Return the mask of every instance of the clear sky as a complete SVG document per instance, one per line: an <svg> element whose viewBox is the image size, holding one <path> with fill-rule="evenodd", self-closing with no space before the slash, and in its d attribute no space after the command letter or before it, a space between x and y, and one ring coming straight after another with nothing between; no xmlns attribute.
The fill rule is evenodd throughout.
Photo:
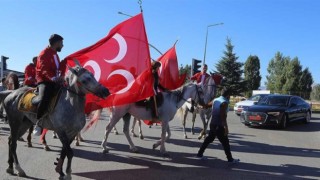
<svg viewBox="0 0 320 180"><path fill-rule="evenodd" d="M163 53L171 47L177 39L179 40L176 46L179 65L191 64L192 58L203 60L207 27L209 25L223 22L224 25L208 27L206 62L211 70L215 70L215 65L222 56L225 49L226 39L230 38L240 62L245 62L249 55L256 55L260 58L262 81L262 87L266 79L268 63L278 51L291 58L298 57L303 68L308 67L313 76L315 83L320 83L320 58L319 54L320 48L320 0L314 0L142 0L142 5L146 29L149 42ZM59 55L61 59L74 52L93 44L107 35L111 28L129 17L118 14L119 11L132 15L140 14L140 7L137 0L0 0L0 55L9 56L8 68L19 71L24 71L25 66L31 62L32 57L38 55L48 44L49 36L54 33L64 36L64 47ZM152 59L156 59L161 55L150 47Z"/></svg>

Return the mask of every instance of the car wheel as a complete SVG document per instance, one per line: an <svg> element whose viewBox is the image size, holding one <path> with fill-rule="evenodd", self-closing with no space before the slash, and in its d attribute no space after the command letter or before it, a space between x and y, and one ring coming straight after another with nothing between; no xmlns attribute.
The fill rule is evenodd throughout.
<svg viewBox="0 0 320 180"><path fill-rule="evenodd" d="M311 116L310 112L307 112L306 115L304 123L306 124L310 122L311 118Z"/></svg>
<svg viewBox="0 0 320 180"><path fill-rule="evenodd" d="M281 129L285 129L287 126L288 125L287 118L286 114L283 114L281 121L279 125L280 130Z"/></svg>

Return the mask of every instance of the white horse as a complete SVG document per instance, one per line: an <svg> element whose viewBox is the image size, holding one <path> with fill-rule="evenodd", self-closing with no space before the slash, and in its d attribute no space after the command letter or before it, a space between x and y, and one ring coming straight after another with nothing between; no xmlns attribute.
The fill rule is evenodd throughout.
<svg viewBox="0 0 320 180"><path fill-rule="evenodd" d="M186 122L187 116L189 112L192 113L192 126L191 130L192 134L195 134L194 130L194 126L197 113L198 114L199 114L203 124L203 128L200 133L198 137L199 141L202 137L205 137L208 123L211 117L212 108L204 108L200 106L195 106L189 101L186 101L179 110L179 113L182 113L182 118L181 116L182 122L184 137L186 139L188 138L186 132ZM193 111L192 109L191 111L193 105ZM181 111L183 112L180 112Z"/></svg>
<svg viewBox="0 0 320 180"><path fill-rule="evenodd" d="M166 151L165 145L165 141L169 139L171 135L169 125L169 121L173 119L177 111L183 104L186 100L190 98L197 103L203 100L203 103L207 104L212 98L212 95L214 95L213 88L214 82L212 78L208 78L208 80L204 86L199 85L190 83L176 90L168 92L163 92L163 104L159 105L158 110L159 115L161 122L162 128L161 139L154 144L153 145L153 149L157 148L160 144L160 152L164 155L168 155ZM152 119L151 111L147 111L145 107L141 107L134 103L110 108L111 112L109 124L107 125L105 133L104 138L101 145L104 153L108 153L107 142L108 136L112 129L119 120L123 117L124 123L123 131L129 143L131 152L137 152L138 150L133 143L129 134L129 126L131 115L137 118L142 119Z"/></svg>

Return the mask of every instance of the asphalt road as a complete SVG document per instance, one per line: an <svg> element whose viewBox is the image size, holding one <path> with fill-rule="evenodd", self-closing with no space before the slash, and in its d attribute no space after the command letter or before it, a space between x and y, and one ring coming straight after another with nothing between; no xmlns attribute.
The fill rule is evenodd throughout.
<svg viewBox="0 0 320 180"><path fill-rule="evenodd" d="M195 156L203 140L198 140L196 135L190 134L191 120L191 113L187 122L188 138L184 140L180 118L176 117L170 124L172 135L166 146L167 150L170 154L170 158L165 158L160 154L159 149L152 150L153 143L160 138L160 126L149 127L143 124L143 133L146 139L133 138L133 141L141 153L131 153L126 139L122 132L118 135L110 134L108 144L110 150L108 154L103 154L100 144L104 134L104 129L108 122L108 116L104 113L102 119L97 124L83 134L85 141L78 146L72 145L74 149L74 155L72 169L72 179L100 179L115 180L136 179L143 180L172 179L176 180L213 179L314 179L320 179L320 114L314 114L310 123L306 125L302 123L294 123L285 130L280 130L273 128L249 128L240 123L239 117L230 112L228 116L230 144L234 158L238 158L242 161L238 164L231 165L227 162L221 146L217 139L209 146L204 155L209 158L205 160L197 160ZM23 178L6 174L8 149L7 140L9 133L9 126L0 121L0 179L58 179L59 175L55 172L54 159L58 157L61 145L58 139L53 139L51 131L47 136L47 141L52 151L45 151L39 141L39 137L33 137L33 148L28 148L26 142L18 142L18 156L21 166L29 177ZM195 125L198 134L202 124L198 118ZM118 130L122 130L122 119L117 125ZM22 137L26 139L26 135Z"/></svg>

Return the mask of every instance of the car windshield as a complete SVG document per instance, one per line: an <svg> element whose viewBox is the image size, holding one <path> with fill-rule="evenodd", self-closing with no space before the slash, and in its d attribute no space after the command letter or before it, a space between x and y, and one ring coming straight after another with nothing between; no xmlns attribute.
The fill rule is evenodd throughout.
<svg viewBox="0 0 320 180"><path fill-rule="evenodd" d="M268 95L266 94L261 94L259 95L254 95L249 98L248 99L248 100L253 101L258 101L262 99L266 96Z"/></svg>
<svg viewBox="0 0 320 180"><path fill-rule="evenodd" d="M260 105L265 105L280 106L287 106L289 99L289 97L287 96L266 96L266 97L262 99L262 100L257 103Z"/></svg>

